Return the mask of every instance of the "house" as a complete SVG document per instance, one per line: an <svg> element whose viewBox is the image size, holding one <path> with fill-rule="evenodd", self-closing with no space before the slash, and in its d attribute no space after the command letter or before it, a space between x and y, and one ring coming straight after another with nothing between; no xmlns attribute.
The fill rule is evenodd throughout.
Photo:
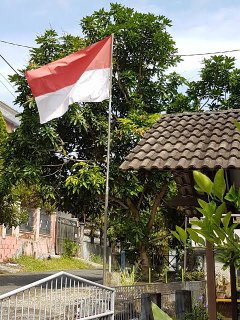
<svg viewBox="0 0 240 320"><path fill-rule="evenodd" d="M162 116L144 136L126 158L120 168L123 170L167 170L172 172L178 188L178 196L172 200L172 204L189 216L195 216L197 213L195 209L198 195L194 189L193 170L201 170L213 178L216 169L221 167L225 169L226 176L229 185L235 183L236 186L240 187L240 133L234 124L234 120L240 121L240 110L228 110L230 111L214 112L172 114Z"/></svg>
<svg viewBox="0 0 240 320"><path fill-rule="evenodd" d="M195 208L197 204L196 200L199 196L194 188L193 170L200 170L212 178L219 167L223 168L225 172L225 177L228 187L234 184L238 187L240 186L240 133L235 126L234 121L240 121L240 109L215 112L188 113L164 115L159 120L144 136L126 158L120 168L124 170L167 170L172 172L178 188L178 196L174 199L172 204L188 216L193 216L197 214ZM206 258L207 262L208 296L209 314L210 318L214 318L216 314L216 301L215 280L214 257L211 245L207 243ZM237 301L236 294L236 273L233 266L231 273L231 288L233 312L236 312Z"/></svg>
<svg viewBox="0 0 240 320"><path fill-rule="evenodd" d="M2 113L2 114L7 126L7 130L8 132L12 132L19 126L20 122L18 118L16 117L18 113L17 111L6 104L4 102L0 101L0 110Z"/></svg>

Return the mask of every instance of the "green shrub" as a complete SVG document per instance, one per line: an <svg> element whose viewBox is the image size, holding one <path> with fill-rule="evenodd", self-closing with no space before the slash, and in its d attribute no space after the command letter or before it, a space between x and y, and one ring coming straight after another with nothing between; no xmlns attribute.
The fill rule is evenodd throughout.
<svg viewBox="0 0 240 320"><path fill-rule="evenodd" d="M186 282L187 281L199 281L204 280L205 275L204 272L205 271L199 270L195 271L187 271L185 275Z"/></svg>
<svg viewBox="0 0 240 320"><path fill-rule="evenodd" d="M135 278L135 270L134 268L131 270L126 269L120 272L121 284L121 285L125 286L126 285L134 285L136 281Z"/></svg>
<svg viewBox="0 0 240 320"><path fill-rule="evenodd" d="M103 259L100 255L96 255L92 253L89 258L90 258L90 262L91 261L98 264L103 264Z"/></svg>
<svg viewBox="0 0 240 320"><path fill-rule="evenodd" d="M65 239L64 242L63 250L64 250L63 256L69 258L76 256L78 249L78 244L75 242L68 239Z"/></svg>
<svg viewBox="0 0 240 320"><path fill-rule="evenodd" d="M208 312L206 307L201 303L196 303L193 307L192 311L191 313L187 313L183 319L184 320L208 320ZM222 315L218 313L217 316L217 320L222 320L224 319Z"/></svg>

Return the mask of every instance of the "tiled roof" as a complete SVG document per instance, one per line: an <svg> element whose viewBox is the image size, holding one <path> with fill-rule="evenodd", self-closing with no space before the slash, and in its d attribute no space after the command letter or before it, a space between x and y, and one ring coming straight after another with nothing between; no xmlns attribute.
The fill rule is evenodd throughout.
<svg viewBox="0 0 240 320"><path fill-rule="evenodd" d="M135 170L143 169L148 170L156 169L163 170L190 169L202 169L200 168L213 169L218 167L229 168L240 168L240 133L236 128L233 121L235 120L240 121L240 110L227 110L229 111L215 112L188 113L164 115L145 134L134 149L130 153L122 164L120 168L124 170L134 169Z"/></svg>

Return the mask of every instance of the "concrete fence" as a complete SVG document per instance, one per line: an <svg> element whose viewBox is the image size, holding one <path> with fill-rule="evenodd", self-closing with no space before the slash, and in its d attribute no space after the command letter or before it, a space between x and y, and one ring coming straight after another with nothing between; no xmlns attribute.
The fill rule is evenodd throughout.
<svg viewBox="0 0 240 320"><path fill-rule="evenodd" d="M44 258L50 255L55 254L55 246L56 234L55 230L56 220L56 214L51 214L46 218L45 212L38 208L36 209L29 209L29 220L26 224L8 229L4 225L0 225L0 262L8 261L9 259L23 255L28 255L33 256L39 258Z"/></svg>

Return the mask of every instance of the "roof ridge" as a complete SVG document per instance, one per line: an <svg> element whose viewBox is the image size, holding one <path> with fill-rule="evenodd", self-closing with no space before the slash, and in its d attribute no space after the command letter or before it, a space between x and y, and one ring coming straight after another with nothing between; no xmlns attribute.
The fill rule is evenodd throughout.
<svg viewBox="0 0 240 320"><path fill-rule="evenodd" d="M205 111L199 112L201 111L191 112L173 113L164 114L160 114L160 119L158 121L162 119L164 117L174 117L178 116L193 115L213 114L227 114L233 112L239 112L240 114L240 109L227 109L227 110L209 111Z"/></svg>

